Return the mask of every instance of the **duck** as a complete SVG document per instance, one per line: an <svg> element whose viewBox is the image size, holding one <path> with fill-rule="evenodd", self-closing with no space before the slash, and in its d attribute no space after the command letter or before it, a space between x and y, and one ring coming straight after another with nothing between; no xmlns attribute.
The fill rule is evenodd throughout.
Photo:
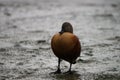
<svg viewBox="0 0 120 80"><path fill-rule="evenodd" d="M70 63L70 66L68 71L66 72L71 72L72 63L73 64L75 64L77 59L80 55L81 51L81 44L78 38L73 32L73 28L71 24L72 23L66 22L65 21L62 25L61 31L57 33L54 35L53 36L51 40L51 47L54 54L58 59L58 66L57 71L54 72L57 73L61 73L60 64L62 60L64 60Z"/></svg>

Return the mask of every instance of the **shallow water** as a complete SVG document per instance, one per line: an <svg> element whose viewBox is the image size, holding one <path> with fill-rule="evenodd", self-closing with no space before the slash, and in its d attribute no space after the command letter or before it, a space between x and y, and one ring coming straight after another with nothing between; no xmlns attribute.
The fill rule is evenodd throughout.
<svg viewBox="0 0 120 80"><path fill-rule="evenodd" d="M0 0L0 80L116 80L120 79L120 0L91 0L93 1L87 0L74 0L70 1L66 0L62 1L58 0L50 0L52 1L46 0L19 0L21 1L14 0L8 1L10 0ZM52 74L52 72L56 71L57 67L57 60L56 56L52 52L50 44L52 36L56 33L60 31L62 23L66 21L70 22L74 28L74 34L77 35L82 45L82 49L81 56L77 59L77 63L72 66L72 74L66 73L69 67L69 63L62 61L61 66L62 74Z"/></svg>

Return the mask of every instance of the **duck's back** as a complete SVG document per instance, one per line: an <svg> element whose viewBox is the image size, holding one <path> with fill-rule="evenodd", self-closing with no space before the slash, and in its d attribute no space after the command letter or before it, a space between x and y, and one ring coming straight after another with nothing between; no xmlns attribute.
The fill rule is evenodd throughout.
<svg viewBox="0 0 120 80"><path fill-rule="evenodd" d="M73 63L77 58L80 54L81 48L79 40L74 34L67 32L66 32L62 34L58 33L54 35L51 42L51 46L55 55L59 58L63 59L71 63Z"/></svg>

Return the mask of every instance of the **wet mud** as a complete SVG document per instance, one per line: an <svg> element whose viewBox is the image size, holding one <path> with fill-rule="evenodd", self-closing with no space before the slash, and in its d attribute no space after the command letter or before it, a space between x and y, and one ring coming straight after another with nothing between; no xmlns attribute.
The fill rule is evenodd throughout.
<svg viewBox="0 0 120 80"><path fill-rule="evenodd" d="M57 0L19 0L21 1L14 0L8 1L10 0L0 0L0 80L119 80L120 78L120 0L92 0L94 1L86 0L70 0L72 1L64 0L65 1ZM61 66L62 74L53 74L57 68L57 58L52 52L50 44L52 36L56 33L60 31L62 23L67 21L73 25L74 30L74 34L78 36L79 40L81 41L82 49L81 56L77 58L77 63L72 66L72 74L66 73L69 68L69 63L62 61Z"/></svg>

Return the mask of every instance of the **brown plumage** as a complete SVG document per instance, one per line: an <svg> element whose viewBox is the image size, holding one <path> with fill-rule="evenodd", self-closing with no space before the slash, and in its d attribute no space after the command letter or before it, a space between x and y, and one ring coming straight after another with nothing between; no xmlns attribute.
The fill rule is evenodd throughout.
<svg viewBox="0 0 120 80"><path fill-rule="evenodd" d="M70 71L71 73L71 69L72 63L73 65L76 61L77 57L81 56L80 55L81 50L81 46L78 38L73 33L73 28L71 24L67 22L65 22L64 24L63 22L62 28L60 32L54 35L51 41L51 46L54 53L58 58L58 71L57 69L56 73L60 73L61 72L60 67L60 62L62 59L70 63L69 73Z"/></svg>

